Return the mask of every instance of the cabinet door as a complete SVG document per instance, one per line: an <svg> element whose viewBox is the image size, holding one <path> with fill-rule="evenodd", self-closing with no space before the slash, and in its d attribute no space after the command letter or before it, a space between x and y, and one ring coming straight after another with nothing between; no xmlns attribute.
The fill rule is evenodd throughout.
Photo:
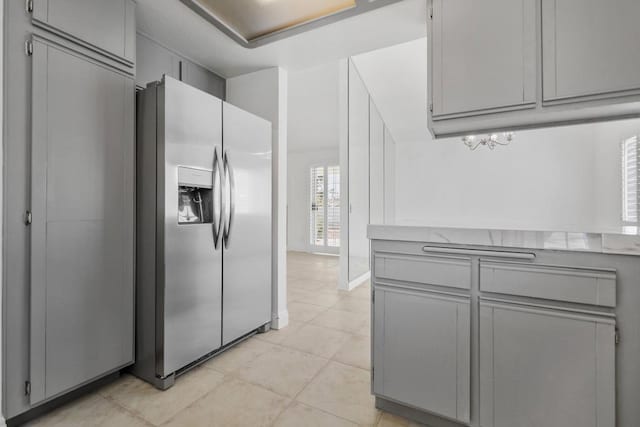
<svg viewBox="0 0 640 427"><path fill-rule="evenodd" d="M177 55L153 41L145 36L138 34L136 38L137 52L136 75L136 85L143 88L150 82L160 81L163 75L169 76L175 79L180 79L180 59Z"/></svg>
<svg viewBox="0 0 640 427"><path fill-rule="evenodd" d="M446 298L425 293L376 287L374 311L374 380L373 389L375 394L446 417L464 422L470 422L470 301L463 298Z"/></svg>
<svg viewBox="0 0 640 427"><path fill-rule="evenodd" d="M134 295L133 277L134 243L134 84L132 79L102 66L73 52L35 40L33 57L32 120L32 186L31 267L30 358L31 404L62 393L133 362L133 317Z"/></svg>
<svg viewBox="0 0 640 427"><path fill-rule="evenodd" d="M452 115L478 114L484 110L522 108L528 105L532 107L536 100L536 0L433 0L433 17L431 23L431 52L430 56L432 87L433 117Z"/></svg>
<svg viewBox="0 0 640 427"><path fill-rule="evenodd" d="M615 427L615 325L612 319L570 314L558 311L526 308L501 304L480 303L480 415L482 427L529 427L552 426L575 427Z"/></svg>
<svg viewBox="0 0 640 427"><path fill-rule="evenodd" d="M123 58L132 63L135 61L135 3L131 0L34 0L33 17L37 25L39 22L54 31L69 35L95 47Z"/></svg>
<svg viewBox="0 0 640 427"><path fill-rule="evenodd" d="M182 81L192 86L219 98L224 98L225 92L225 80L208 70L187 60L182 60Z"/></svg>
<svg viewBox="0 0 640 427"><path fill-rule="evenodd" d="M640 50L637 45L640 38L640 26L637 21L640 16L640 2L636 0L618 0L596 1L574 0L542 0L543 49L543 88L544 100L548 101L587 96L615 96L624 91L640 90Z"/></svg>

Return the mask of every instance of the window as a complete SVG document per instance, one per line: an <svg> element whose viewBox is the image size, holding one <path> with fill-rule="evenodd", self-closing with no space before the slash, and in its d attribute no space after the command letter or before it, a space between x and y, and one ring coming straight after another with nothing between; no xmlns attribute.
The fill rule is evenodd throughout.
<svg viewBox="0 0 640 427"><path fill-rule="evenodd" d="M626 140L622 144L622 220L625 225L639 225L640 222L638 216L640 197L638 175L640 167L639 145L639 138L635 136Z"/></svg>
<svg viewBox="0 0 640 427"><path fill-rule="evenodd" d="M322 250L330 252L336 252L340 245L340 172L338 166L319 166L310 168L310 245L316 250Z"/></svg>

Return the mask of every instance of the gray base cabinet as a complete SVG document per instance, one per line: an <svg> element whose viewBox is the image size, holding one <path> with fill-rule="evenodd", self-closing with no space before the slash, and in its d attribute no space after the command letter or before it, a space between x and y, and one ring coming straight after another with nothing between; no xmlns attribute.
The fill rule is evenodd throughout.
<svg viewBox="0 0 640 427"><path fill-rule="evenodd" d="M636 332L640 319L638 308L640 267L637 256L548 250L456 245L411 241L372 240L372 389L378 407L435 427L636 427L640 418L640 406L636 403L640 386L640 336Z"/></svg>
<svg viewBox="0 0 640 427"><path fill-rule="evenodd" d="M375 288L374 365L373 389L375 394L406 403L411 406L463 422L469 422L470 404L470 301L464 298L445 297L424 292L383 286Z"/></svg>
<svg viewBox="0 0 640 427"><path fill-rule="evenodd" d="M573 314L557 310L530 309L508 304L480 303L480 418L482 427L527 427L550 426L577 427L615 427L615 321L610 318Z"/></svg>

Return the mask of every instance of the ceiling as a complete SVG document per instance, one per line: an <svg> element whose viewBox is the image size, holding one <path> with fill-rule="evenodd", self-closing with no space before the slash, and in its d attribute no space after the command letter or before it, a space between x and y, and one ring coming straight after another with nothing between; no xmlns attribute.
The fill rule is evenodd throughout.
<svg viewBox="0 0 640 427"><path fill-rule="evenodd" d="M419 39L355 56L353 60L369 91L371 96L387 126L397 143L423 141L431 139L427 124L427 40L425 36Z"/></svg>
<svg viewBox="0 0 640 427"><path fill-rule="evenodd" d="M223 77L232 77L270 67L279 66L288 69L301 69L416 39L426 35L426 19L427 9L425 0L406 0L349 18L254 49L244 48L194 12L179 0L137 0L137 25L139 30L162 44L211 69Z"/></svg>
<svg viewBox="0 0 640 427"><path fill-rule="evenodd" d="M225 23L230 26L244 38L250 40L274 32L355 7L355 0L307 0L303 1L297 0L199 0L199 3Z"/></svg>

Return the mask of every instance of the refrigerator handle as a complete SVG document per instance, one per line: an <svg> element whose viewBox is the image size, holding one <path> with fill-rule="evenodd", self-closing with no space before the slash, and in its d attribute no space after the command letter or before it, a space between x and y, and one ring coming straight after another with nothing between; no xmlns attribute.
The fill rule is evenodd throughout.
<svg viewBox="0 0 640 427"><path fill-rule="evenodd" d="M230 165L228 153L224 152L223 161L226 179L228 183L229 199L228 204L225 202L228 212L225 218L225 225L223 239L225 248L229 248L229 240L235 214L235 180L233 168Z"/></svg>
<svg viewBox="0 0 640 427"><path fill-rule="evenodd" d="M214 243L214 249L217 250L219 243L223 219L223 180L219 156L217 148L214 148L213 170L212 179L213 179L212 186L214 194L213 206L214 212L212 228Z"/></svg>

